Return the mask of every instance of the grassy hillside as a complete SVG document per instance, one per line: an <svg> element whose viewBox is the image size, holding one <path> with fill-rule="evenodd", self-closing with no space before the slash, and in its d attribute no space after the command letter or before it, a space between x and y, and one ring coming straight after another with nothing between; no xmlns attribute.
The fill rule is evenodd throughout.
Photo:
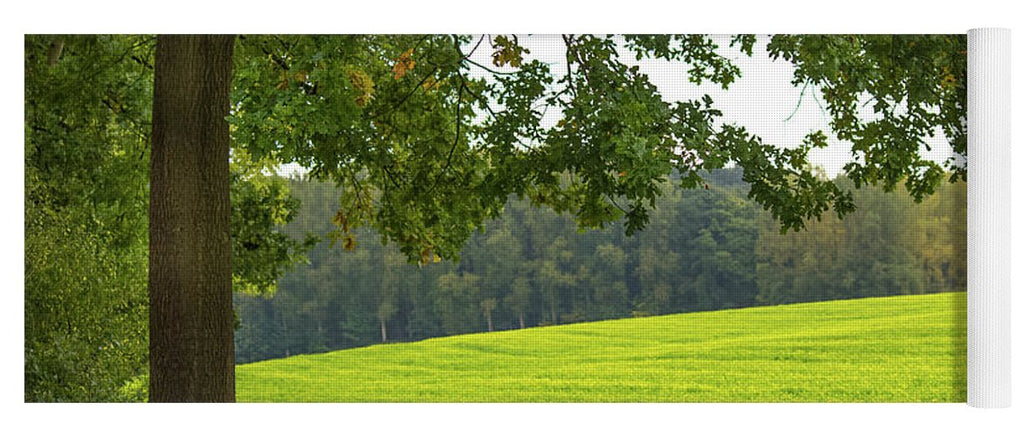
<svg viewBox="0 0 1024 437"><path fill-rule="evenodd" d="M939 294L839 301L629 319L440 338L413 343L383 345L246 364L237 367L237 396L239 401L306 402L796 402L965 402L966 395L966 295L962 293Z"/></svg>

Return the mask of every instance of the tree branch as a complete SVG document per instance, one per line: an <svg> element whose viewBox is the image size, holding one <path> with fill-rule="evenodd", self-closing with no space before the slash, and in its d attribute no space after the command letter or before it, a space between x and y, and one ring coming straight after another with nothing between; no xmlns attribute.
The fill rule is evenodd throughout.
<svg viewBox="0 0 1024 437"><path fill-rule="evenodd" d="M473 55L477 49L481 44L485 36L486 35L481 35L481 37L479 38L477 43L469 53L463 56L463 59L467 59ZM461 53L461 48L460 51Z"/></svg>
<svg viewBox="0 0 1024 437"><path fill-rule="evenodd" d="M460 85L457 97L456 114L456 129L454 141L448 153L445 164L441 171L438 174L430 188L426 194L429 195L434 190L440 179L449 169L453 155L460 138L461 132L461 116L462 94L463 90L466 89L465 80Z"/></svg>
<svg viewBox="0 0 1024 437"><path fill-rule="evenodd" d="M436 65L429 73L422 77L420 81L396 104L389 107L387 111L380 114L370 114L369 117L374 118L390 114L392 112L393 112L403 105L418 89L420 89L427 79L433 77L434 73L437 71L438 67Z"/></svg>
<svg viewBox="0 0 1024 437"><path fill-rule="evenodd" d="M497 71L483 65L472 60L467 58L463 58L462 61L464 61L474 65L492 74L499 75L504 75L509 76L516 74L512 72L503 72Z"/></svg>

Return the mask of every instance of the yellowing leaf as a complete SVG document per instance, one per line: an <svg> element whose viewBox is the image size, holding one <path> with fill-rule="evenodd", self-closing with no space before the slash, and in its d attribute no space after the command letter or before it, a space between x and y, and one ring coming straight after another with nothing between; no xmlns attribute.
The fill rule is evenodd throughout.
<svg viewBox="0 0 1024 437"><path fill-rule="evenodd" d="M511 39L503 35L498 35L494 40L491 47L496 50L492 55L492 61L495 66L501 67L507 65L514 67L520 67L522 63L524 53L530 53L529 50L519 46L517 37L513 35Z"/></svg>
<svg viewBox="0 0 1024 437"><path fill-rule="evenodd" d="M348 224L348 220L347 216L340 209L336 214L332 221L335 225L341 227L343 231L348 232L349 230Z"/></svg>
<svg viewBox="0 0 1024 437"><path fill-rule="evenodd" d="M416 63L410 58L414 49L408 49L399 56L396 60L396 62L392 69L395 75L395 80L400 80L405 76L407 72L412 70Z"/></svg>
<svg viewBox="0 0 1024 437"><path fill-rule="evenodd" d="M431 253L430 249L423 249L420 253L420 262L419 260L420 265L425 265L429 263L432 258L431 257Z"/></svg>
<svg viewBox="0 0 1024 437"><path fill-rule="evenodd" d="M435 81L433 77L429 77L423 81L422 88L426 90L430 90L430 88L434 87L435 89L440 86L439 85L436 80Z"/></svg>
<svg viewBox="0 0 1024 437"><path fill-rule="evenodd" d="M370 76L360 70L350 70L347 74L350 81L356 94L354 101L359 107L363 107L369 103L373 98L375 84Z"/></svg>
<svg viewBox="0 0 1024 437"><path fill-rule="evenodd" d="M287 88L289 84L289 79L288 75L286 71L282 71L281 74L281 83L277 84L276 88L282 90L287 89Z"/></svg>

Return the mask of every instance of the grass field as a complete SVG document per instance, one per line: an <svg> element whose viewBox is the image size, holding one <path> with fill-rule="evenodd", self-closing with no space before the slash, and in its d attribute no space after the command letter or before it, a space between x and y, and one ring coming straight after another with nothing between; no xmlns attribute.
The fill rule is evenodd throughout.
<svg viewBox="0 0 1024 437"><path fill-rule="evenodd" d="M239 365L236 377L239 402L766 402L966 402L966 296L963 292L926 295L862 299L639 318L440 338L412 343L383 345Z"/></svg>

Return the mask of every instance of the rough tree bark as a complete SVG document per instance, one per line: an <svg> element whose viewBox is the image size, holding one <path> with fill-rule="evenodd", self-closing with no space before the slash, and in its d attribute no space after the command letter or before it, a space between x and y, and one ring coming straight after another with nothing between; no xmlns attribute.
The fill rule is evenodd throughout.
<svg viewBox="0 0 1024 437"><path fill-rule="evenodd" d="M231 298L229 148L228 111L234 37L230 36L171 35L158 37L154 81L149 221L150 381L150 402L234 402L233 302Z"/></svg>

